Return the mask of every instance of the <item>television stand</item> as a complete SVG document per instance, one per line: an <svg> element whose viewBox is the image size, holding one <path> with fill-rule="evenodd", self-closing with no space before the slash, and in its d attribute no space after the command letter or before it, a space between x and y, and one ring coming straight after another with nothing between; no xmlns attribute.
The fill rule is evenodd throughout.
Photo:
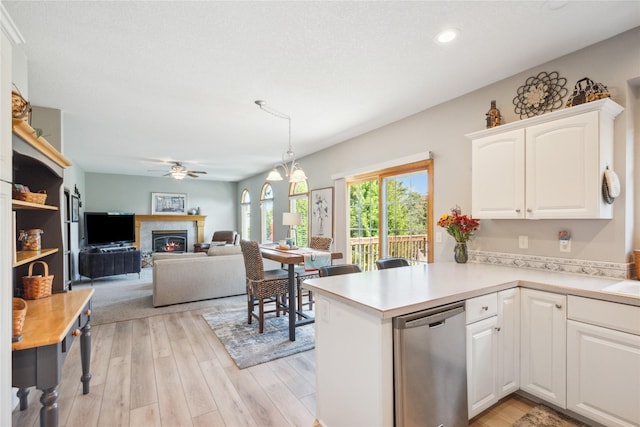
<svg viewBox="0 0 640 427"><path fill-rule="evenodd" d="M89 251L81 251L79 254L79 275L90 278L92 285L94 278L131 273L137 273L140 278L141 266L141 252L133 247L115 247L111 248L95 248Z"/></svg>

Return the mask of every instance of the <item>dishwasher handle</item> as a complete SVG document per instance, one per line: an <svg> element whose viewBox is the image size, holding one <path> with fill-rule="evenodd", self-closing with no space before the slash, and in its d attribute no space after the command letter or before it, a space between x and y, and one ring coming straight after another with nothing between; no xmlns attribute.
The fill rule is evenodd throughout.
<svg viewBox="0 0 640 427"><path fill-rule="evenodd" d="M464 303L457 303L424 311L394 318L394 329L407 329L424 326L428 326L434 328L443 325L447 319L458 315L465 312Z"/></svg>

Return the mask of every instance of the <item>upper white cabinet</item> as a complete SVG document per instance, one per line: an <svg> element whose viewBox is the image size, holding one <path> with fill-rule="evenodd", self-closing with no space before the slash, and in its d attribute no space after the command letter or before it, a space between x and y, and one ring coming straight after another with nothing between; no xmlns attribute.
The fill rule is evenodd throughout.
<svg viewBox="0 0 640 427"><path fill-rule="evenodd" d="M602 179L606 167L613 169L613 124L615 117L623 111L622 107L609 99L604 99L466 135L472 140L472 215L477 218L498 219L612 218L612 206L604 201L602 195Z"/></svg>

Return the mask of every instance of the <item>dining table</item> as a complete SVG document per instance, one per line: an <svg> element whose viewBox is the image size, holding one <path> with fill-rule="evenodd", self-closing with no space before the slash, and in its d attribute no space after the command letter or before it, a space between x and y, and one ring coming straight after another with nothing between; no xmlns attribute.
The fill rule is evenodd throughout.
<svg viewBox="0 0 640 427"><path fill-rule="evenodd" d="M278 262L287 266L288 276L288 304L286 307L289 312L289 341L295 341L295 328L312 323L316 320L307 314L296 308L296 287L295 266L304 264L304 254L313 252L325 254L329 252L331 260L342 259L343 256L341 252L337 252L321 251L309 248L283 249L279 248L277 244L264 244L260 246L261 255L263 258Z"/></svg>

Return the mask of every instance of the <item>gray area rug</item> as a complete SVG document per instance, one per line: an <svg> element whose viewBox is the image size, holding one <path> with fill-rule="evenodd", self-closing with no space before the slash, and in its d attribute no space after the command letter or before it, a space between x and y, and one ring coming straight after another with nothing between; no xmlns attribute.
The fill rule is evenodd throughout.
<svg viewBox="0 0 640 427"><path fill-rule="evenodd" d="M296 328L296 342L289 341L288 332L288 316L275 317L275 314L265 315L264 334L259 334L258 329L258 322L255 318L251 324L247 324L247 311L246 306L241 309L228 308L202 315L225 347L237 366L241 369L287 356L314 348L315 344L313 323Z"/></svg>
<svg viewBox="0 0 640 427"><path fill-rule="evenodd" d="M221 304L222 300L236 300L241 304L246 300L246 296L215 299L173 305L155 308L152 303L152 268L142 268L140 278L135 274L112 276L94 280L93 286L88 279L74 283L73 289L94 288L94 295L92 299L92 307L91 324L96 325L143 318L172 313L201 309L212 309Z"/></svg>
<svg viewBox="0 0 640 427"><path fill-rule="evenodd" d="M588 426L555 411L543 405L538 405L513 424L513 427L588 427Z"/></svg>

